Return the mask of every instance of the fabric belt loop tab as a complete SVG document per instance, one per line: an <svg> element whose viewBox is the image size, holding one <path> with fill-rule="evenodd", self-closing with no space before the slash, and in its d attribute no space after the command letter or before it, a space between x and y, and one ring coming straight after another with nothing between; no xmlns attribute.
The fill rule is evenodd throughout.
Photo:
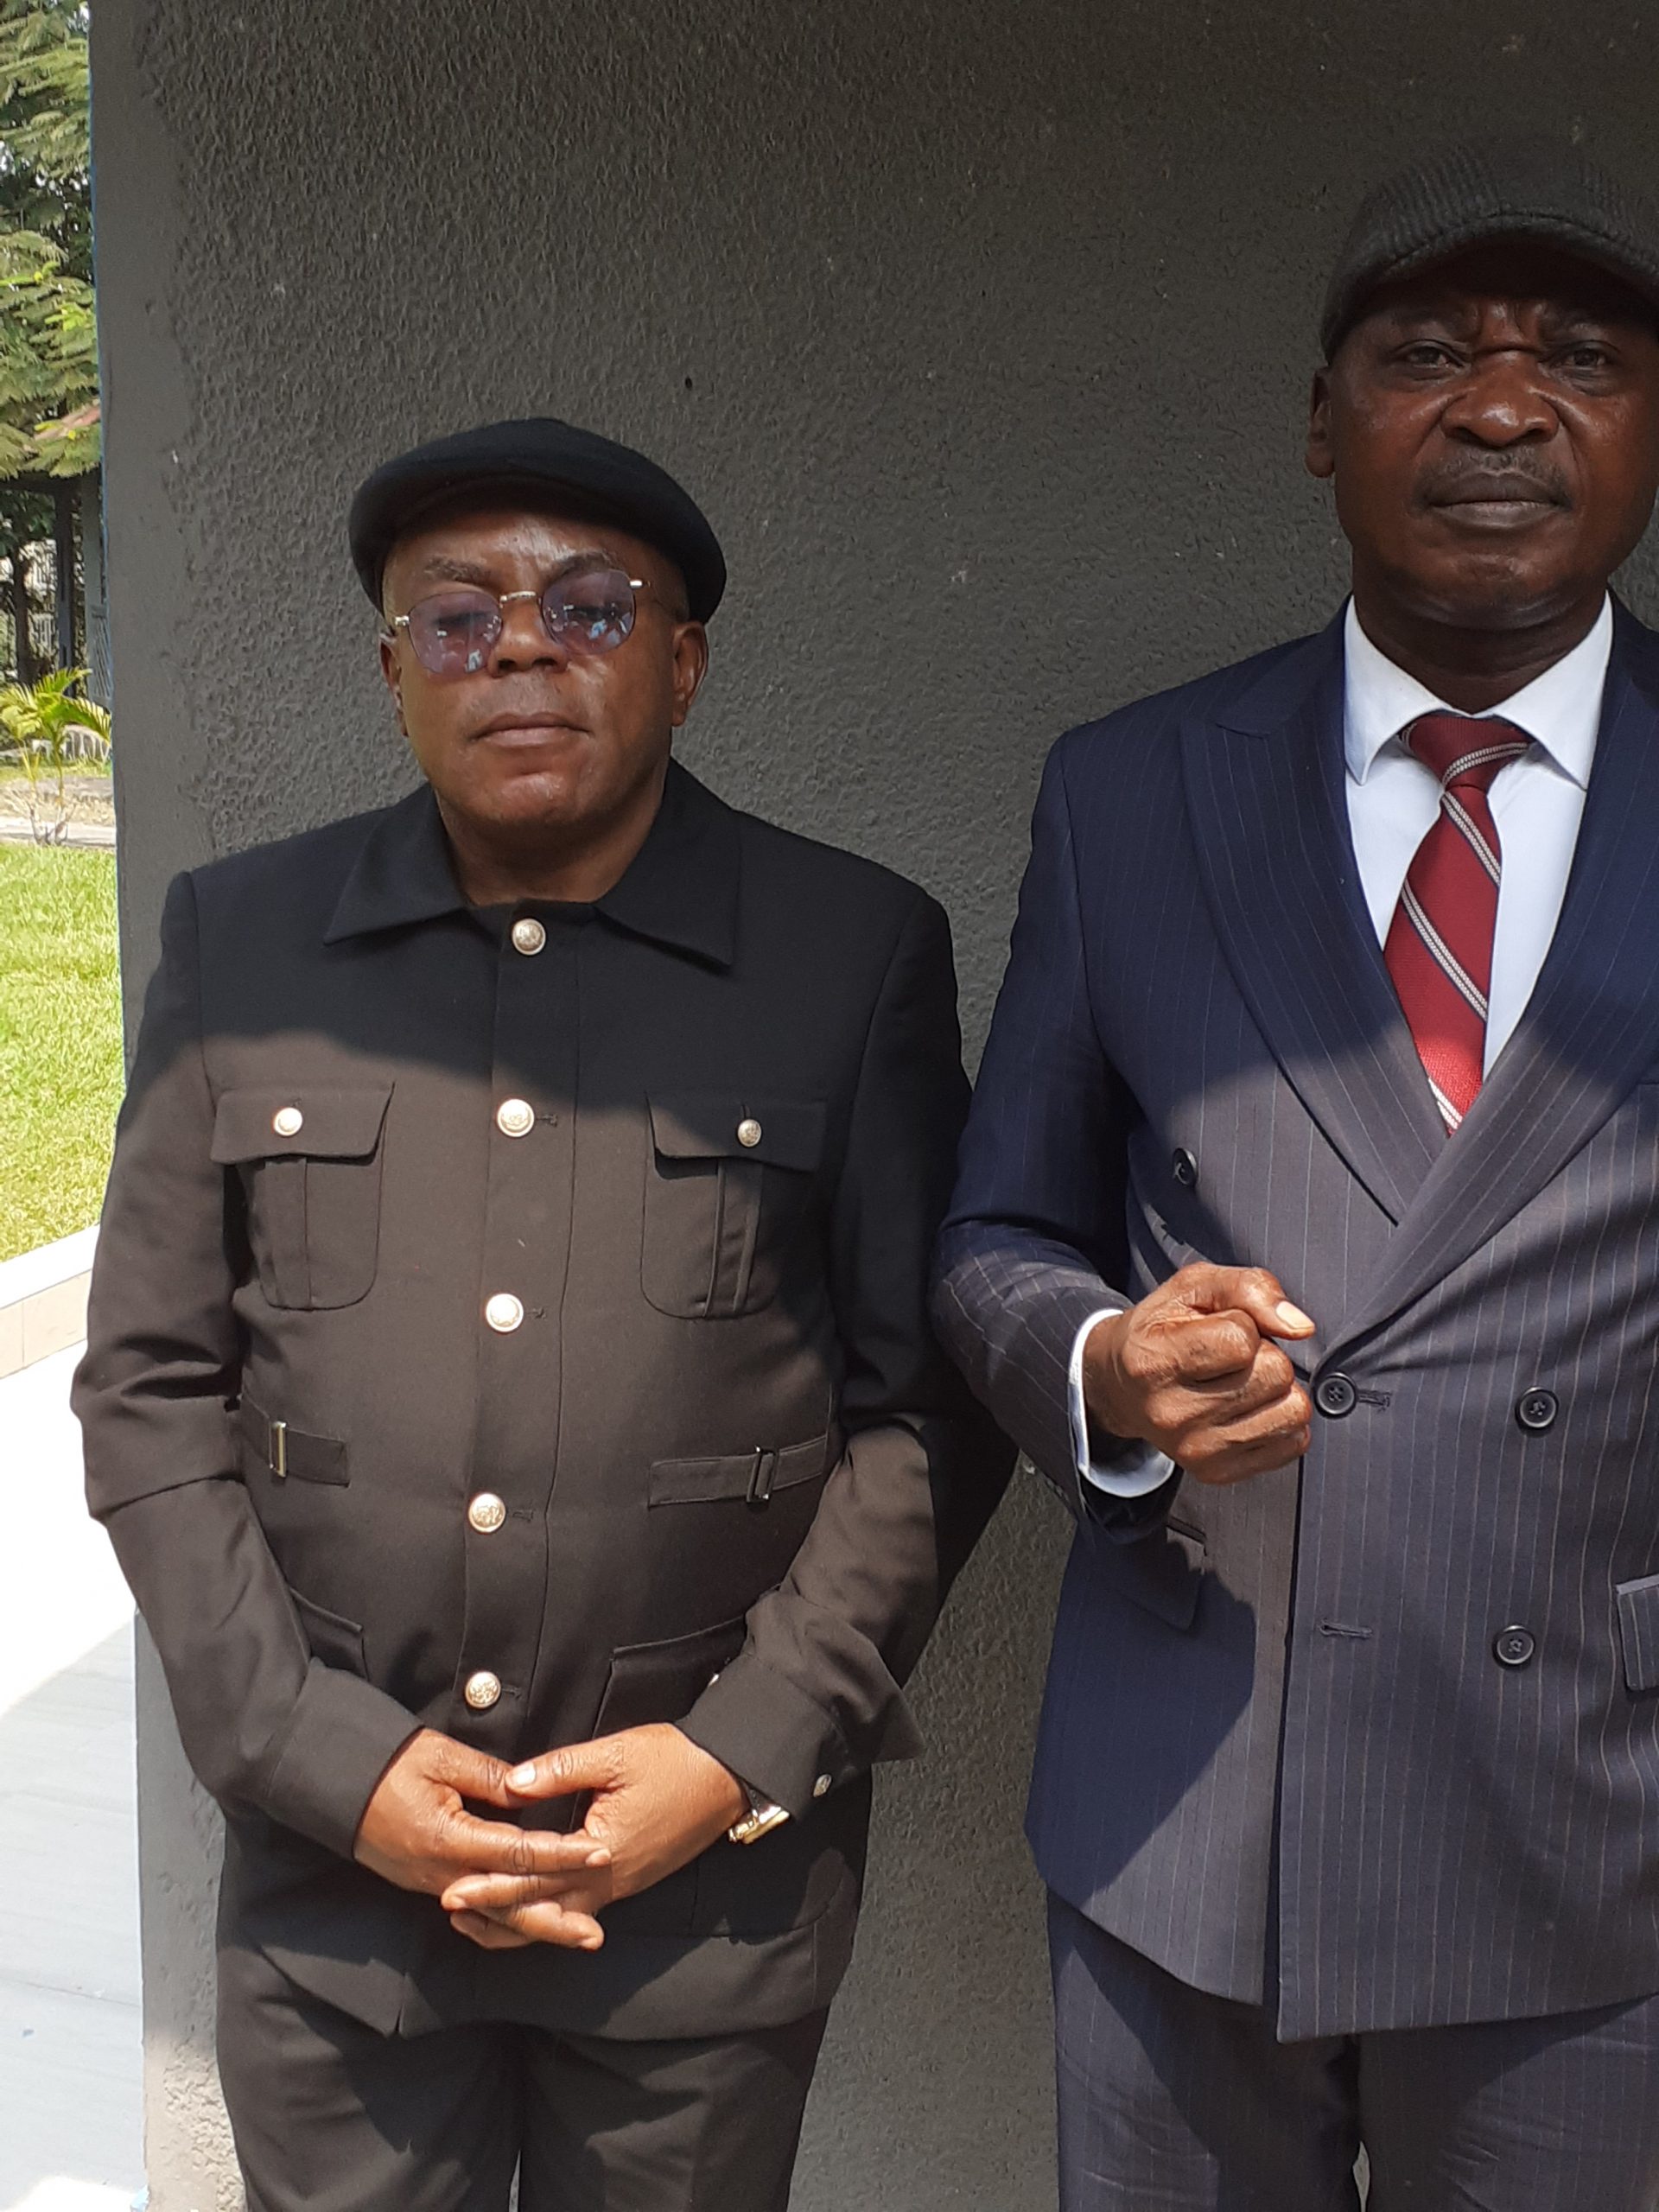
<svg viewBox="0 0 1659 2212"><path fill-rule="evenodd" d="M297 1480L344 1487L349 1481L349 1456L345 1441L296 1429L285 1420L274 1420L245 1394L240 1400L238 1420L239 1431L256 1458L277 1481Z"/></svg>
<svg viewBox="0 0 1659 2212"><path fill-rule="evenodd" d="M752 1509L762 1510L768 1504L779 1454L757 1446L747 1491L747 1503Z"/></svg>

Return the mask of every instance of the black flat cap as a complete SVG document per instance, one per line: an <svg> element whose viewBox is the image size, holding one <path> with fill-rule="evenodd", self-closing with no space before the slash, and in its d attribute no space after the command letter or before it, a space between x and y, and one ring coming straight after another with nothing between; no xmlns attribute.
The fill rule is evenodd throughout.
<svg viewBox="0 0 1659 2212"><path fill-rule="evenodd" d="M1541 138L1492 138L1448 148L1423 159L1373 189L1362 203L1338 257L1324 302L1319 330L1327 360L1376 289L1487 239L1523 236L1560 247L1622 280L1659 312L1659 218L1643 200L1567 142Z"/></svg>
<svg viewBox="0 0 1659 2212"><path fill-rule="evenodd" d="M702 511L678 483L657 464L627 447L555 418L532 418L480 426L418 447L383 464L366 479L353 499L348 525L353 561L365 590L378 607L384 569L392 546L435 506L473 489L492 494L515 489L569 499L582 516L617 524L673 560L684 579L691 616L703 621L713 613L723 594L727 571L719 543Z"/></svg>

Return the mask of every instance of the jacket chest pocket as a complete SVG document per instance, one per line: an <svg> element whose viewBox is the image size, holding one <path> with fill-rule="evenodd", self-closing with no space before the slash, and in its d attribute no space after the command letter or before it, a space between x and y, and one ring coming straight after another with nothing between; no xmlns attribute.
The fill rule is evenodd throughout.
<svg viewBox="0 0 1659 2212"><path fill-rule="evenodd" d="M822 1103L770 1100L734 1093L654 1093L649 1101L651 1141L646 1153L641 1264L643 1294L658 1310L681 1318L734 1319L761 1309L777 1295L791 1246L808 1211L823 1145L825 1109Z"/></svg>
<svg viewBox="0 0 1659 2212"><path fill-rule="evenodd" d="M327 1089L297 1087L227 1090L218 1101L211 1158L238 1172L245 1197L250 1244L263 1293L271 1306L298 1311L346 1306L364 1299L374 1281L378 1256L384 1124L391 1086Z"/></svg>

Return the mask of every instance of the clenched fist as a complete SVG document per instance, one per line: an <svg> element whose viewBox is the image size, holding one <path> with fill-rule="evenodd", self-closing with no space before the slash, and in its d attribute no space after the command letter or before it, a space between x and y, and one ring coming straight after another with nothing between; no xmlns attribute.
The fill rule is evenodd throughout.
<svg viewBox="0 0 1659 2212"><path fill-rule="evenodd" d="M1199 1263L1185 1267L1131 1309L1096 1324L1085 1344L1082 1381L1091 1427L1109 1438L1148 1441L1197 1481L1224 1485L1290 1464L1306 1451L1310 1440L1311 1405L1277 1339L1302 1339L1314 1334L1316 1324L1288 1300L1277 1280L1268 1271Z"/></svg>

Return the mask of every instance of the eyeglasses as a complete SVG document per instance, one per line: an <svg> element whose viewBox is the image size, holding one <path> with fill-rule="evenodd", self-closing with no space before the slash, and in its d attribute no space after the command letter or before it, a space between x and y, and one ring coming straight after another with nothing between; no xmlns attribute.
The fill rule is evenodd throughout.
<svg viewBox="0 0 1659 2212"><path fill-rule="evenodd" d="M386 634L406 633L418 663L431 677L450 681L479 672L486 665L503 632L505 607L518 601L537 601L542 625L549 639L567 651L586 656L613 652L626 639L634 626L638 593L650 588L647 581L612 568L593 568L560 576L543 588L495 594L479 586L457 584L424 596L406 613L391 619Z"/></svg>

